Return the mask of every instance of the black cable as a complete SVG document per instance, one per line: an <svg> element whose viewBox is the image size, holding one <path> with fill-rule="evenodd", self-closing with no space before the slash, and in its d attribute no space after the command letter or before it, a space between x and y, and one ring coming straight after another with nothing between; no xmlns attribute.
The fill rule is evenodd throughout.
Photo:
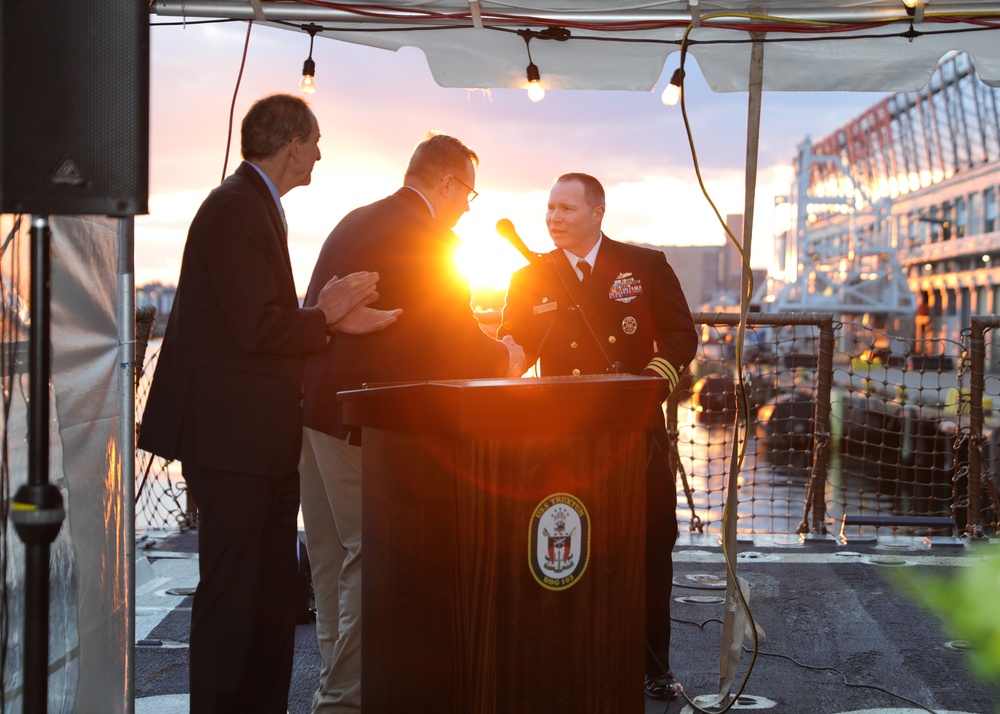
<svg viewBox="0 0 1000 714"><path fill-rule="evenodd" d="M935 714L935 710L906 697L876 685L862 684L858 684L849 682L846 676L839 669L832 667L810 665L800 662L785 654L767 652L760 650L759 655L784 659L802 668L813 671L821 671L832 672L840 676L845 686L852 688L859 688L870 689L881 692L899 700L926 711Z"/></svg>
<svg viewBox="0 0 1000 714"><path fill-rule="evenodd" d="M888 695L894 698L934 714L935 710L906 697L876 685L852 683L848 681L846 676L839 669L832 667L810 665L799 661L788 655L763 651L758 649L758 655L784 659L806 670L832 672L839 675L845 687L871 689ZM714 618L707 619L701 623L672 617L671 620L682 624L696 626L702 629L709 623L717 623L722 625L724 621ZM751 651L744 645L742 649L748 652ZM686 700L691 703L689 699L685 696Z"/></svg>
<svg viewBox="0 0 1000 714"><path fill-rule="evenodd" d="M704 629L705 625L712 623L717 623L720 625L724 625L724 621L717 618L711 618L699 623L692 621L676 618L672 616L671 620L678 623L691 625L699 627L700 629Z"/></svg>
<svg viewBox="0 0 1000 714"><path fill-rule="evenodd" d="M549 254L542 256L545 263L545 269L549 276L550 284L559 286L568 300L567 312L576 312L584 325L606 364L606 373L615 374L619 372L620 364L612 360L604 348L601 340L597 335L584 310L579 301L574 296L569 286L557 267L557 259ZM556 313L536 353L537 359L541 359L541 348L559 317Z"/></svg>
<svg viewBox="0 0 1000 714"><path fill-rule="evenodd" d="M203 19L201 20L187 20L168 22L149 23L149 27L170 26L178 26L197 25L208 24L231 23L243 22L245 20L235 19Z"/></svg>
<svg viewBox="0 0 1000 714"><path fill-rule="evenodd" d="M957 34L1000 30L1000 25L956 28L939 30L905 31L872 34L832 34L836 29L828 29L825 34L807 30L798 31L809 36L798 37L764 38L757 40L766 44L831 41L877 40L891 38L911 39L915 37ZM612 37L581 35L569 35L564 41L605 42L627 44L671 45L680 47L684 40L671 40L652 38ZM422 25L417 27L394 27L389 30L394 33L479 30L471 26L455 25ZM384 26L365 28L328 26L324 25L321 32L333 32L345 34L383 34L388 31ZM732 39L690 40L685 43L689 46L703 45L752 44L755 40L748 38ZM502 33L517 34L522 31L504 26L485 25L481 29ZM750 25L716 27L706 24L705 28L726 30L737 32L751 30ZM301 24L277 19L273 24L299 29ZM793 29L783 27L769 32L793 33ZM184 23L156 23L164 25L178 25ZM767 27L753 29L768 32ZM224 22L241 22L244 20L227 20ZM870 26L880 26L885 23Z"/></svg>
<svg viewBox="0 0 1000 714"><path fill-rule="evenodd" d="M225 156L221 182L225 180L227 173L228 161L231 145L235 106L237 97L243 74L245 68L250 36L253 24L253 19L247 22L247 30L239 72L231 103L228 127Z"/></svg>

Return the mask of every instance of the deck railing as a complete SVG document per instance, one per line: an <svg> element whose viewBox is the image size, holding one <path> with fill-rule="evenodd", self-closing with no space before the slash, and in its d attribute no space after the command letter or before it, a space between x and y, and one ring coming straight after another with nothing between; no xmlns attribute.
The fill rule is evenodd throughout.
<svg viewBox="0 0 1000 714"><path fill-rule="evenodd" d="M744 533L854 541L875 536L922 535L941 542L992 535L998 530L997 484L1000 432L1000 378L986 361L1000 317L973 317L960 341L903 339L856 322L839 321L825 313L748 314L737 368L738 314L696 314L694 318L702 338L689 374L665 404L679 499L677 514L683 530L721 532L725 490L732 469L738 469L738 531ZM137 528L188 528L196 526L198 513L189 506L179 466L140 451L136 457ZM148 353L137 393L137 421L141 414L158 351Z"/></svg>

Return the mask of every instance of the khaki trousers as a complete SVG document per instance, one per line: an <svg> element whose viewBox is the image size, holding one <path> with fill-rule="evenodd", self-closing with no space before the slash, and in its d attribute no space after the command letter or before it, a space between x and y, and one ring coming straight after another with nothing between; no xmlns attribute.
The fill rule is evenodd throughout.
<svg viewBox="0 0 1000 714"><path fill-rule="evenodd" d="M361 711L361 534L362 509L361 492L361 447L305 427L299 469L301 484L301 502L317 612L316 630L322 662L319 686L313 697L313 714L342 714Z"/></svg>

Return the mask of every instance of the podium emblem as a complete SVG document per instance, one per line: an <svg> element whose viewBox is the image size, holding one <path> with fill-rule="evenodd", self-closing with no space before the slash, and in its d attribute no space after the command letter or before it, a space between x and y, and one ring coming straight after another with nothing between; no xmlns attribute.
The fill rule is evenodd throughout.
<svg viewBox="0 0 1000 714"><path fill-rule="evenodd" d="M534 509L529 530L529 566L535 580L544 588L556 591L566 589L577 583L586 569L589 557L590 535L589 516L585 507L574 495L566 493L556 493L545 498Z"/></svg>

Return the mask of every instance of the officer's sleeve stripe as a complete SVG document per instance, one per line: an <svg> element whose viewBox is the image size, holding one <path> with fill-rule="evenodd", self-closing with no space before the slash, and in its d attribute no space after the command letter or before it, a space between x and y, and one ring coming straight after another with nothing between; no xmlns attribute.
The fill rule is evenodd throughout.
<svg viewBox="0 0 1000 714"><path fill-rule="evenodd" d="M679 379L679 376L676 367L663 357L656 357L644 368L652 371L662 378L667 380L670 385L671 390L675 387Z"/></svg>

